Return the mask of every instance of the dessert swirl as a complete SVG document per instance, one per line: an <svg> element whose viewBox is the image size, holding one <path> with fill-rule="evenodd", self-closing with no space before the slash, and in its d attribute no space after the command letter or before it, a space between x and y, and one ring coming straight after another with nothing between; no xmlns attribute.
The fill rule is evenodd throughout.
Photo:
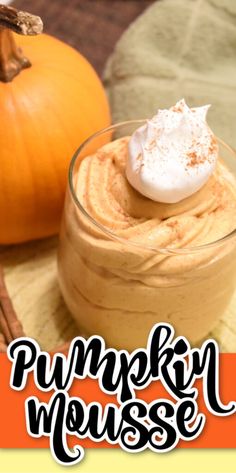
<svg viewBox="0 0 236 473"><path fill-rule="evenodd" d="M160 203L143 196L130 185L126 177L129 136L106 144L95 153L83 159L74 178L74 188L78 200L91 219L82 211L68 195L62 228L59 258L59 278L62 291L68 307L81 328L88 334L101 334L109 345L130 350L146 345L147 334L156 322L170 322L180 335L185 335L193 344L209 333L226 307L235 287L236 261L236 242L234 237L216 245L202 246L219 240L234 230L236 221L236 181L223 162L219 159L212 175L200 190L178 203Z"/></svg>
<svg viewBox="0 0 236 473"><path fill-rule="evenodd" d="M228 234L234 229L236 220L236 199L235 182L232 175L222 162L218 162L216 170L205 185L197 192L178 203L170 204L155 202L137 192L129 183L126 178L125 172L128 155L128 146L129 138L123 138L106 145L95 154L84 159L81 163L77 179L76 193L81 204L92 218L117 236L142 245L158 249L165 248L180 248L195 247L214 242Z"/></svg>

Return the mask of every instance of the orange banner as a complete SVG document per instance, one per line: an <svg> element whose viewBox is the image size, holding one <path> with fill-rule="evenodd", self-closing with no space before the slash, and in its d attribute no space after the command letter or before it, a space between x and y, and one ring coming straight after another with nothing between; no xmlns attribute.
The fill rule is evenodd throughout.
<svg viewBox="0 0 236 473"><path fill-rule="evenodd" d="M31 396L36 396L40 401L48 402L54 391L46 392L42 392L37 389L34 383L32 374L30 372L25 389L21 391L16 391L10 388L10 376L12 365L5 354L0 354L0 417L1 421L0 438L0 448L49 448L49 438L33 438L28 435L26 428L25 409L24 404L26 399ZM178 445L185 448L236 448L236 414L226 417L218 417L210 413L205 406L201 386L201 381L197 381L196 385L199 391L199 395L197 400L199 411L206 415L206 423L202 432L198 438L189 442L180 441ZM225 403L236 400L236 354L220 354L220 392L221 400ZM70 396L76 396L82 399L86 404L93 401L99 401L104 407L107 402L117 404L116 397L104 394L100 389L97 380L87 378L84 380L75 380L69 391ZM155 381L149 386L141 391L136 392L137 398L145 400L148 403L156 399L161 398L171 399L170 395L166 391L159 381ZM79 439L80 446L97 448L106 447L113 447L104 441L97 443L93 442L89 439ZM72 446L79 442L77 437L70 437L68 444Z"/></svg>

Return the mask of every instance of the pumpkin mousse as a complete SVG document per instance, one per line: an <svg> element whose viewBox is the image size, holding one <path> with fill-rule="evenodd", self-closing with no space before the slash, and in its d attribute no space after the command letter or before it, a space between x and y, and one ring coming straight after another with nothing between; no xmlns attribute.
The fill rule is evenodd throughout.
<svg viewBox="0 0 236 473"><path fill-rule="evenodd" d="M146 345L148 333L156 322L167 322L173 325L178 335L184 335L194 344L209 334L223 313L235 289L236 263L236 237L229 234L235 230L236 216L236 180L219 155L218 145L215 137L205 121L208 107L190 109L183 100L169 110L160 110L152 120L148 120L131 136L125 136L110 142L82 160L74 178L74 191L77 201L68 192L62 227L59 252L59 280L63 295L72 314L82 331L88 335L97 334L103 336L109 346L130 350Z"/></svg>

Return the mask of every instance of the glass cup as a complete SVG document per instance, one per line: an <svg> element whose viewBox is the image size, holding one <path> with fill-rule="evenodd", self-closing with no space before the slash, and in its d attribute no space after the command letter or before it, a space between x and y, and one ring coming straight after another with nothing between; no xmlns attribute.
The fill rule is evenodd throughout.
<svg viewBox="0 0 236 473"><path fill-rule="evenodd" d="M76 181L79 167L83 158L99 150L101 146L118 138L129 136L140 126L145 123L142 119L112 126L95 134L82 144L72 159L69 172L69 180L61 228L58 258L59 283L65 301L81 332L86 335L98 334L104 338L108 346L131 351L136 348L146 346L148 334L155 323L167 322L172 324L178 335L185 335L193 345L203 339L215 326L228 305L236 286L236 230L215 241L201 246L174 248L157 248L147 239L145 245L117 234L96 220L87 212L78 199L76 191ZM236 153L219 139L220 155L234 175L236 175ZM100 181L101 190L104 184Z"/></svg>

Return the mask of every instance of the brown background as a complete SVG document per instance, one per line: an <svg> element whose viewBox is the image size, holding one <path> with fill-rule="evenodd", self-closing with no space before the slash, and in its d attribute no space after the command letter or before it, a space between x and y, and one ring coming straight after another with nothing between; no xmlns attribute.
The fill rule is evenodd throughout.
<svg viewBox="0 0 236 473"><path fill-rule="evenodd" d="M44 31L57 37L65 41L80 51L91 63L101 76L106 60L112 51L116 42L126 28L143 10L154 2L154 0L33 0L16 0L13 5L20 9L25 10L42 17L44 24Z"/></svg>

